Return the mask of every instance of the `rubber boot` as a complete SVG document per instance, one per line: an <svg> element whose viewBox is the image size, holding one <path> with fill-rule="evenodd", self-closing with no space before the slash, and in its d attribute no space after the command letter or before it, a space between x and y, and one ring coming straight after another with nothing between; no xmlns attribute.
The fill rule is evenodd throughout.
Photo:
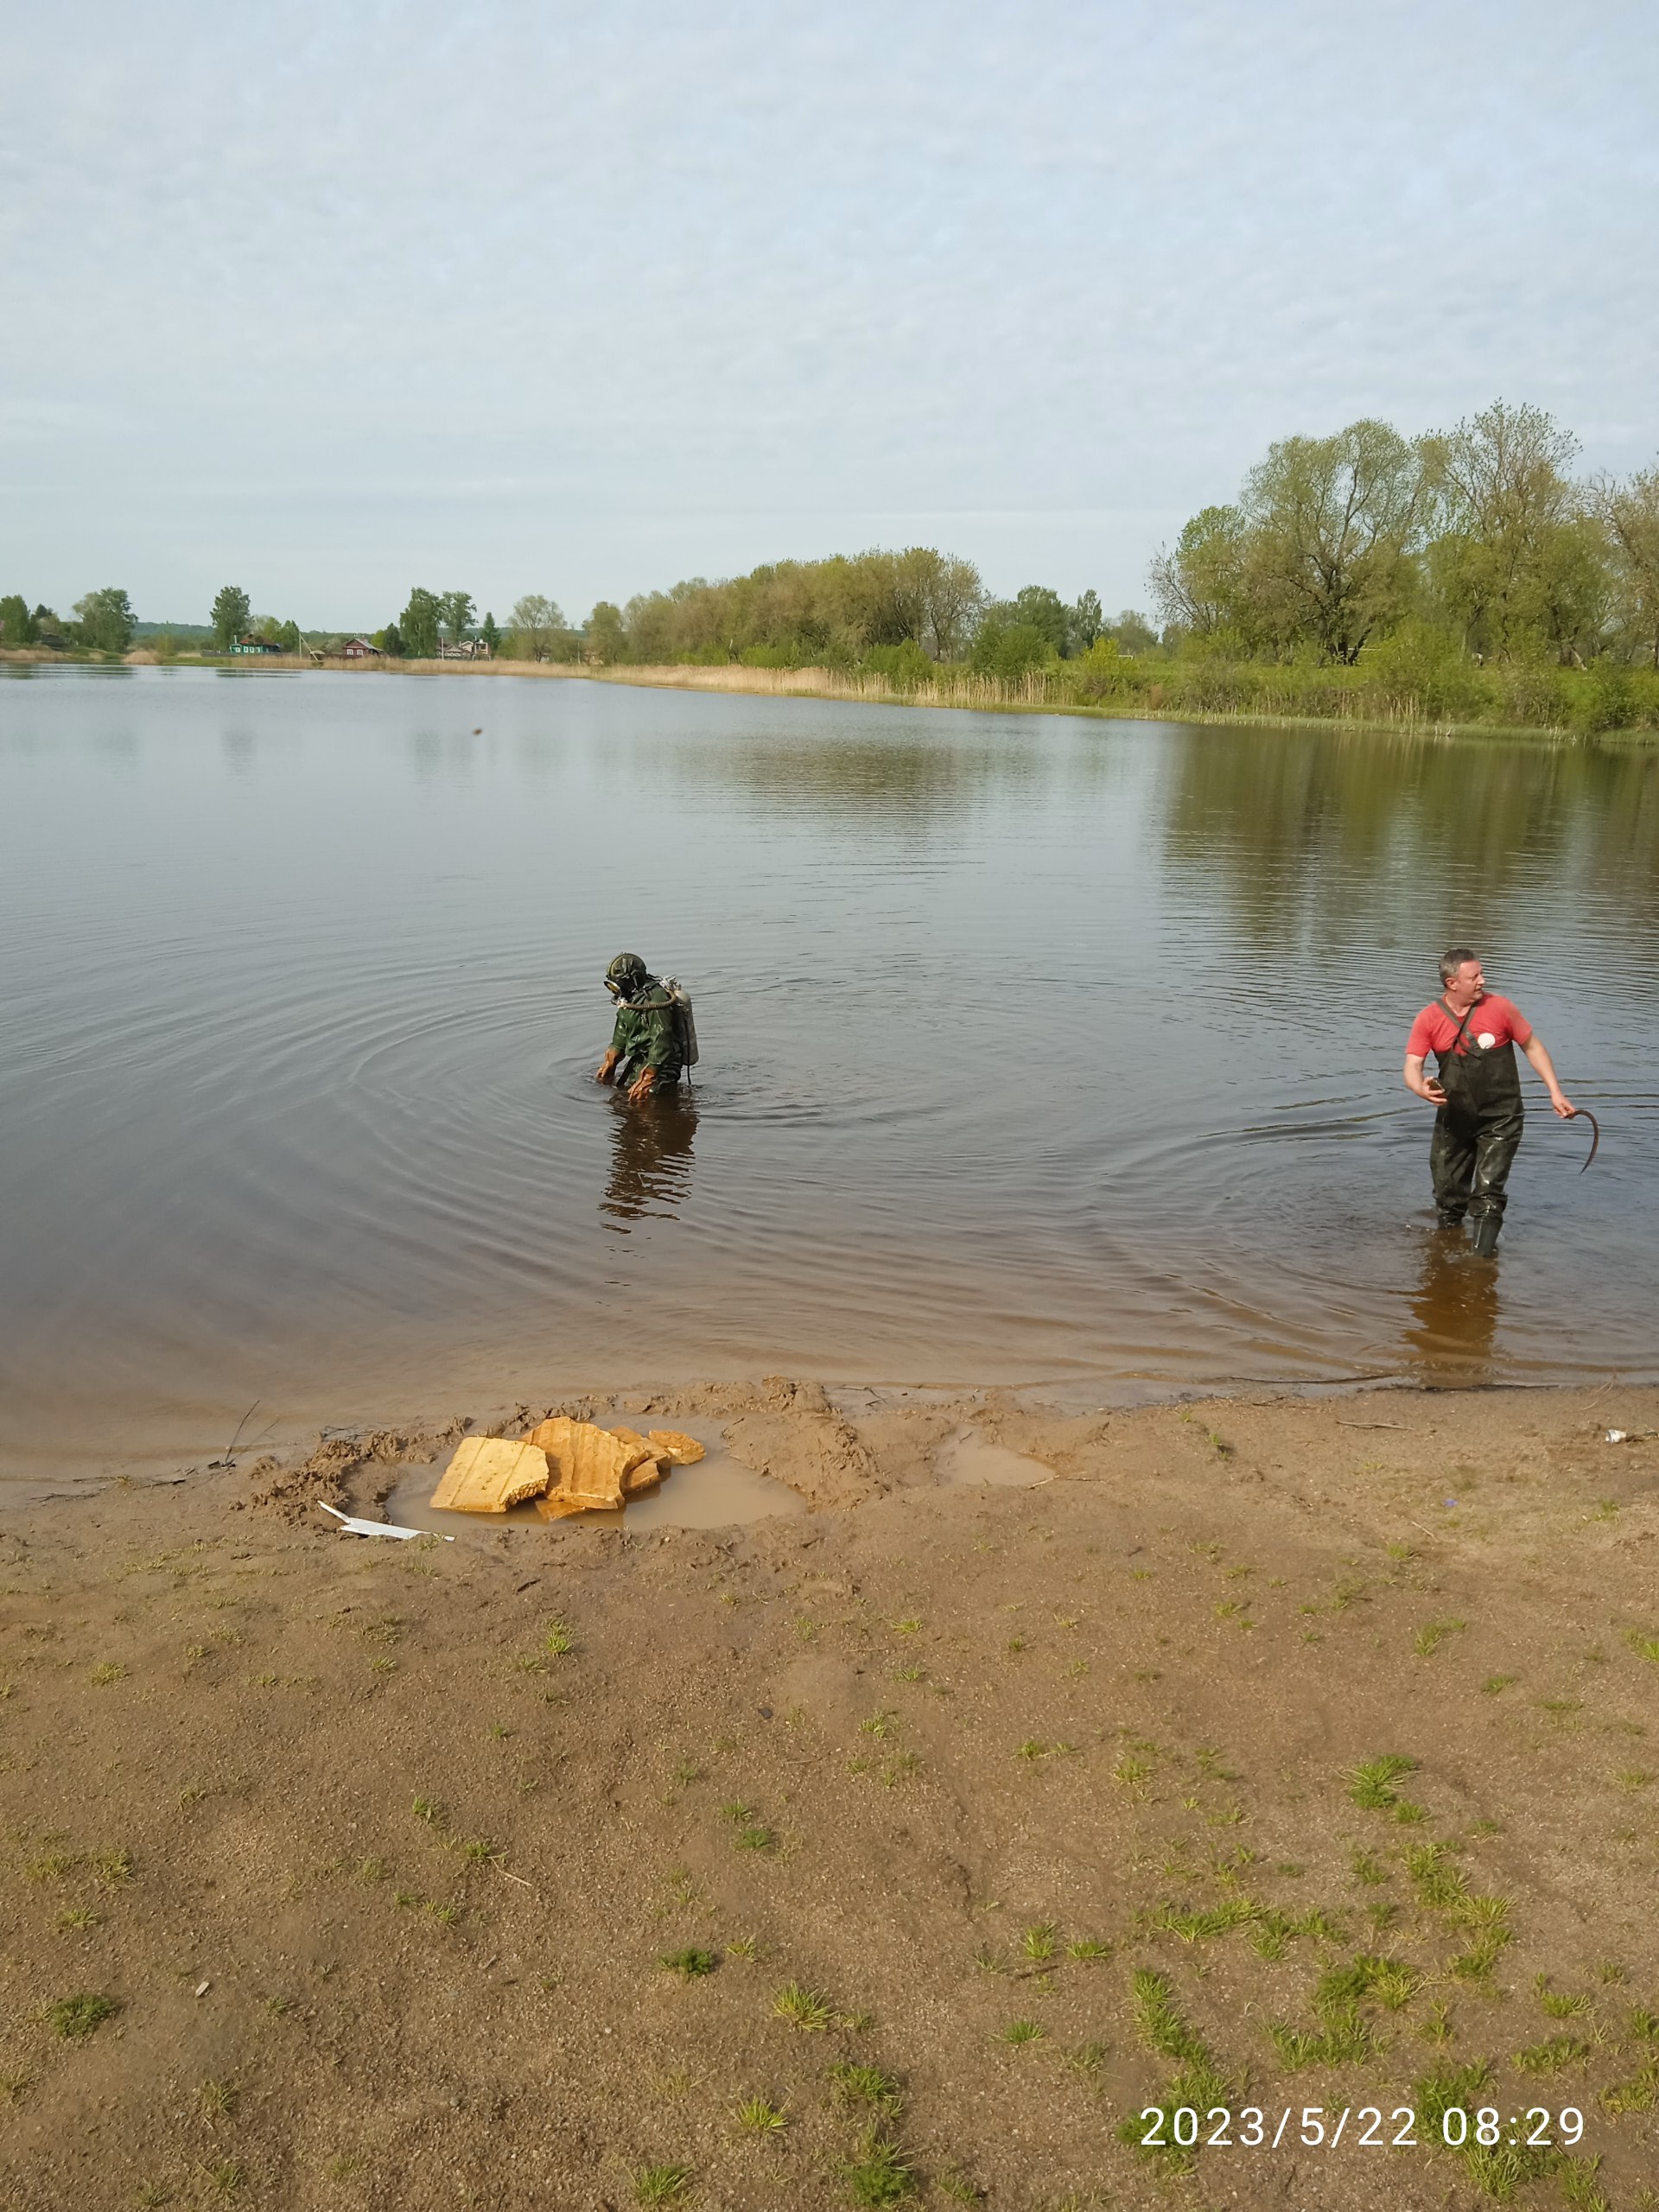
<svg viewBox="0 0 1659 2212"><path fill-rule="evenodd" d="M1474 1228L1473 1248L1477 1255L1486 1258L1493 1257L1497 1249L1503 1217L1494 1211L1488 1211L1478 1217Z"/></svg>

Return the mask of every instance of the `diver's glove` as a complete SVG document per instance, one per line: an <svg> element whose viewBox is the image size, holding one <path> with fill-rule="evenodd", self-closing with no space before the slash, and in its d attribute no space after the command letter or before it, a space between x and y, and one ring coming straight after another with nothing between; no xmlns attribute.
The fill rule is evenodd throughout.
<svg viewBox="0 0 1659 2212"><path fill-rule="evenodd" d="M647 1065L641 1072L626 1094L630 1104L638 1104L646 1099L655 1089L658 1071L655 1067Z"/></svg>
<svg viewBox="0 0 1659 2212"><path fill-rule="evenodd" d="M600 1084L607 1084L611 1081L620 1055L613 1047L607 1051L595 1073L594 1081Z"/></svg>

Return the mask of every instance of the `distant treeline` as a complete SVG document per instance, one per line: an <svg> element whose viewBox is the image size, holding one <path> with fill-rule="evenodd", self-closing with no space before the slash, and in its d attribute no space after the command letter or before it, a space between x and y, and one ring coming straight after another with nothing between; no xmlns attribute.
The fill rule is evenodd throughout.
<svg viewBox="0 0 1659 2212"><path fill-rule="evenodd" d="M905 692L1043 704L1607 728L1659 723L1659 467L1624 479L1576 476L1577 442L1540 409L1499 403L1449 430L1408 439L1382 422L1361 421L1328 438L1293 437L1273 446L1233 504L1205 508L1151 563L1148 580L1161 628L1132 611L1107 620L1093 591L1068 605L1053 589L1032 585L1006 601L988 595L972 563L926 548L765 566L733 581L692 580L618 606L601 601L579 626L541 596L519 601L500 645L508 654L604 664L816 666Z"/></svg>
<svg viewBox="0 0 1659 2212"><path fill-rule="evenodd" d="M1499 403L1447 431L1410 437L1370 419L1325 438L1294 436L1273 446L1230 505L1206 506L1151 563L1148 580L1160 626L1133 610L1108 619L1092 589L1071 601L1039 584L997 600L970 561L923 546L766 565L734 580L692 579L619 605L601 601L578 623L539 594L519 598L504 629L465 592L413 588L402 612L368 641L390 658L427 659L454 652L594 665L815 668L862 693L1136 711L1300 715L1605 728L1659 725L1659 467L1623 480L1575 475L1577 442L1541 410ZM135 627L126 593L92 592L67 622L17 596L0 600L0 643L125 652ZM213 601L208 629L219 651L257 639L289 651L339 647L344 637L303 637L295 623L251 618L247 593L227 584Z"/></svg>

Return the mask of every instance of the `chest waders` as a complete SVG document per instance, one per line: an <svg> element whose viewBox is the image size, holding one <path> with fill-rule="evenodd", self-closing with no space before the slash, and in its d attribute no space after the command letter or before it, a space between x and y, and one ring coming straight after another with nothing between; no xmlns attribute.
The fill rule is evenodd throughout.
<svg viewBox="0 0 1659 2212"><path fill-rule="evenodd" d="M1441 1224L1453 1227L1470 1216L1477 1253L1488 1257L1495 1251L1506 1201L1506 1183L1523 1129L1523 1105L1513 1043L1484 1051L1477 1045L1459 1052L1476 1007L1471 1006L1450 1048L1438 1054L1440 1082L1447 1096L1437 1112L1431 1148L1431 1172Z"/></svg>

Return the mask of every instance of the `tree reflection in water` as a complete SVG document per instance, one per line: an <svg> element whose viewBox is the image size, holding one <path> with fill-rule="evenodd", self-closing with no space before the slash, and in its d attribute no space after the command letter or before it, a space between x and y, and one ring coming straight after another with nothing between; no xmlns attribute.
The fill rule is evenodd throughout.
<svg viewBox="0 0 1659 2212"><path fill-rule="evenodd" d="M1477 1258L1466 1236L1438 1230L1426 1239L1419 1283L1410 1300L1415 1325L1405 1331L1408 1360L1424 1382L1468 1387L1490 1380L1496 1332L1501 1309L1498 1263Z"/></svg>
<svg viewBox="0 0 1659 2212"><path fill-rule="evenodd" d="M672 1091L633 1107L613 1096L613 1153L610 1173L600 1207L619 1235L631 1233L624 1224L649 1216L676 1219L690 1188L697 1111L690 1090L678 1086Z"/></svg>

